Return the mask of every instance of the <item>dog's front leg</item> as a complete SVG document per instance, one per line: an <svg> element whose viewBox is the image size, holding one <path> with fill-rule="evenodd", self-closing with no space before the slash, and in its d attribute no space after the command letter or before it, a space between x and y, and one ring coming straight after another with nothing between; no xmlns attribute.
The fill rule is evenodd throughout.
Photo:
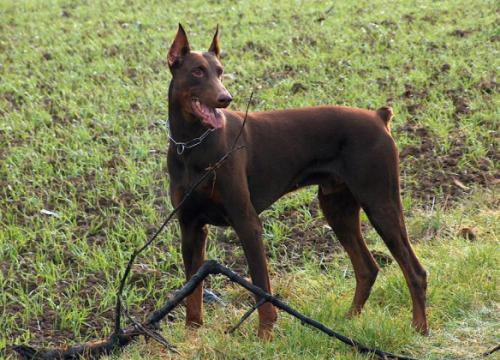
<svg viewBox="0 0 500 360"><path fill-rule="evenodd" d="M257 214L253 211L238 219L233 219L233 225L237 234L241 241L248 264L252 282L266 291L271 294L271 288L264 246L262 239L262 227ZM277 314L273 304L266 303L258 308L259 316L259 327L258 334L260 338L267 339L271 339L273 326L277 318Z"/></svg>
<svg viewBox="0 0 500 360"><path fill-rule="evenodd" d="M249 268L252 281L255 285L260 287L270 294L271 289L264 246L262 239L262 226L258 215L251 202L246 177L240 177L240 182L237 177L233 176L230 181L226 182L221 188L221 192L223 195L224 206L231 223L242 244ZM277 319L277 311L271 303L266 303L258 308L259 318L259 327L258 334L261 339L271 339L273 326Z"/></svg>
<svg viewBox="0 0 500 360"><path fill-rule="evenodd" d="M198 224L180 219L180 224L182 239L182 252L185 269L186 280L190 279L202 265L205 259L206 240L208 231L207 226ZM187 297L186 302L186 325L192 327L197 327L203 324L203 300L202 296L203 290L203 283L201 283L192 294Z"/></svg>

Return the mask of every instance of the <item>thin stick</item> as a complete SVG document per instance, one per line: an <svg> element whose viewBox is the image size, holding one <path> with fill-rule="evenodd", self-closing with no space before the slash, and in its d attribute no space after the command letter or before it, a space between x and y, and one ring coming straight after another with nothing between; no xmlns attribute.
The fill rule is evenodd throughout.
<svg viewBox="0 0 500 360"><path fill-rule="evenodd" d="M175 347L166 340L159 332L155 330L145 326L134 319L128 310L126 304L124 304L123 309L125 315L132 324L140 331L144 333L144 335L149 337L155 340L166 348L170 351L176 354L180 354Z"/></svg>
<svg viewBox="0 0 500 360"><path fill-rule="evenodd" d="M500 344L498 344L498 345L491 349L485 352L480 356L484 357L487 357L492 354L498 351L500 351Z"/></svg>
<svg viewBox="0 0 500 360"><path fill-rule="evenodd" d="M255 311L262 305L268 301L260 297L259 301L254 304L240 319L237 324L236 324L225 332L228 334L231 334L238 329L245 320Z"/></svg>
<svg viewBox="0 0 500 360"><path fill-rule="evenodd" d="M234 149L239 139L240 138L247 120L248 115L249 107L253 99L254 91L253 89L252 91L249 98L249 99L247 103L244 119L241 128L240 126L240 130L233 144L231 149Z"/></svg>

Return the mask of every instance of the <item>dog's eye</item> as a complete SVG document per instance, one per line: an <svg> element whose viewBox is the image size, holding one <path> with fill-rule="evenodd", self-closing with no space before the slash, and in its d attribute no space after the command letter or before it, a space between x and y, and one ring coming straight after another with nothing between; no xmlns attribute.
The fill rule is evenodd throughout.
<svg viewBox="0 0 500 360"><path fill-rule="evenodd" d="M223 73L223 69L221 68L217 68L216 71L219 78L222 77Z"/></svg>
<svg viewBox="0 0 500 360"><path fill-rule="evenodd" d="M202 77L204 76L204 72L203 69L199 68L195 68L197 69L192 70L192 75L195 77Z"/></svg>

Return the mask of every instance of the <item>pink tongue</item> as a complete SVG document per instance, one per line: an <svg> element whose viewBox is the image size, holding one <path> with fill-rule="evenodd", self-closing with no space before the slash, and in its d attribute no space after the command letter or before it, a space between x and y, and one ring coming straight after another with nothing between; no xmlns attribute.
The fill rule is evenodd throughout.
<svg viewBox="0 0 500 360"><path fill-rule="evenodd" d="M221 111L218 109L213 109L206 108L205 116L203 117L205 122L209 124L214 128L218 128L222 127L223 124Z"/></svg>

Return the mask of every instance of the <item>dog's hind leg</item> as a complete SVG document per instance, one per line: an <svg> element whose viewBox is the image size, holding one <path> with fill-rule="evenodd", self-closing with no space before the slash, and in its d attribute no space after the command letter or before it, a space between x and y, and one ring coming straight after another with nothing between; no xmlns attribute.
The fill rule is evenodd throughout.
<svg viewBox="0 0 500 360"><path fill-rule="evenodd" d="M400 192L398 153L395 143L388 133L380 133L370 142L365 143L362 148L352 146L345 149L346 158L342 168L342 177L352 193L366 213L370 221L389 249L402 270L411 295L413 306L413 326L424 335L428 332L425 306L427 282L426 272L417 258L409 242L404 220Z"/></svg>
<svg viewBox="0 0 500 360"><path fill-rule="evenodd" d="M365 157L365 163L358 162L358 169L365 169L364 173L359 173L355 176L350 176L350 189L363 208L372 224L387 246L402 270L411 294L413 306L413 326L424 335L428 332L425 306L427 282L426 270L421 265L414 252L409 241L404 220L399 187L397 153L393 151L372 159Z"/></svg>
<svg viewBox="0 0 500 360"><path fill-rule="evenodd" d="M356 288L354 298L350 309L348 315L352 316L359 313L369 296L372 286L376 279L379 270L378 266L367 247L362 237L360 226L360 206L347 187L333 192L326 195L320 186L318 197L321 209L328 223L332 228L338 239L350 257L354 269L356 280Z"/></svg>
<svg viewBox="0 0 500 360"><path fill-rule="evenodd" d="M396 200L393 196L384 196L374 203L367 204L364 208L372 224L382 238L385 243L400 266L402 270L409 288L413 304L413 326L420 332L424 334L428 332L426 316L426 300L427 274L417 258L409 242L403 216L402 205L398 195Z"/></svg>

